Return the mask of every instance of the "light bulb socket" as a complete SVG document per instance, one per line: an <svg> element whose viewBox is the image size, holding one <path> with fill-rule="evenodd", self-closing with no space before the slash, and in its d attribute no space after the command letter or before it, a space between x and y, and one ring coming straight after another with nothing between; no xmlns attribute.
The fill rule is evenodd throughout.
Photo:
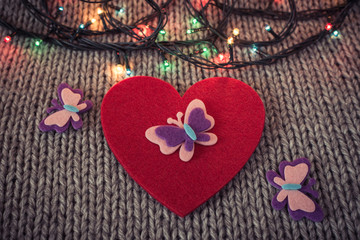
<svg viewBox="0 0 360 240"><path fill-rule="evenodd" d="M275 33L273 29L272 29L270 25L265 25L265 30L271 34L274 38L278 39L281 37L279 35Z"/></svg>

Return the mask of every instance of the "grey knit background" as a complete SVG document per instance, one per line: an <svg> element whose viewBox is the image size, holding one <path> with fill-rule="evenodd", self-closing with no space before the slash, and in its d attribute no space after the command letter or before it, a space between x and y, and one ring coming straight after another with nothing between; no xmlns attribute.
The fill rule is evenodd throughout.
<svg viewBox="0 0 360 240"><path fill-rule="evenodd" d="M341 29L342 39L327 38L296 54L269 66L251 67L233 71L205 71L171 57L172 68L165 73L160 67L161 59L157 52L147 51L131 53L130 59L134 75L147 75L161 78L170 83L182 94L194 83L204 78L215 76L229 76L243 81L255 89L264 102L266 113L265 128L259 145L243 169L217 194L185 218L178 217L151 197L129 177L110 151L103 134L100 119L100 110L102 99L110 87L125 76L115 73L116 57L114 52L82 52L69 50L44 43L41 47L35 47L32 39L16 36L10 45L0 42L0 239L260 239L360 239L360 163L360 24L359 3L352 10ZM314 187L319 193L318 203L323 207L325 218L321 223L315 223L308 220L292 221L286 210L278 211L271 208L271 200L276 190L267 183L265 176L267 170L277 170L279 162L284 160L291 161L300 157L307 157L312 163L310 176L318 180ZM84 91L85 99L89 99L95 104L91 111L83 115L84 125L80 131L69 130L62 134L40 132L37 127L56 94L57 87L62 81ZM1 0L0 5L0 15L17 26L38 31L47 31L25 11L19 0ZM168 39L190 38L183 33L190 27L190 17L181 0L170 5L170 20L166 29ZM241 29L243 38L260 40L271 38L263 29L265 22L259 18L237 17L229 22L229 33L235 26ZM97 7L71 0L64 3L65 9L62 22L75 26L93 16ZM267 51L274 51L298 42L323 28L327 19L300 23L294 35L278 46ZM132 22L136 17L150 13L143 0L122 1L127 10L123 21ZM321 8L337 5L340 1L297 1L298 9ZM268 0L243 1L237 5L264 8ZM252 57L248 49L236 49L236 57L243 58ZM209 18L216 22L220 14L214 9L209 9ZM275 31L281 29L283 22L270 22ZM1 38L11 33L6 29L0 28ZM280 9L287 9L287 3L274 6ZM92 28L101 28L98 21ZM117 38L108 37L109 42Z"/></svg>

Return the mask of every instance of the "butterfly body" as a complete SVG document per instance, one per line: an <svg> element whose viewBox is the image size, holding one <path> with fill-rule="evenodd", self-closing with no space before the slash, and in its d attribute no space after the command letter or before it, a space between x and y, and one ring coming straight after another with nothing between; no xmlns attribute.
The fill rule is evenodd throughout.
<svg viewBox="0 0 360 240"><path fill-rule="evenodd" d="M314 201L312 197L316 198L318 197L318 193L310 188L315 184L315 179L310 179L307 184L304 184L310 170L310 162L305 158L295 160L294 162L281 162L279 167L280 175L273 171L268 171L266 176L271 185L281 190L273 197L272 206L277 210L281 210L287 204L290 215L293 219L298 220L304 217L306 217L314 221L321 221L323 218L323 213L319 205Z"/></svg>
<svg viewBox="0 0 360 240"><path fill-rule="evenodd" d="M186 110L185 114L184 123L181 120L184 114L181 112L177 112L177 120L170 118L167 119L167 123L176 125L177 126L169 125L159 125L148 128L145 133L147 139L152 142L159 145L161 153L168 155L174 153L180 147L180 151L179 155L181 160L186 162L190 160L194 153L194 143L196 143L207 146L213 145L217 142L217 138L215 134L206 132L207 131L214 127L215 122L213 118L206 113L206 109L204 104L200 99L196 99L191 101Z"/></svg>
<svg viewBox="0 0 360 240"><path fill-rule="evenodd" d="M83 94L80 89L72 89L67 83L61 83L58 88L58 93L60 104L55 98L51 102L53 106L47 109L47 112L51 114L41 121L38 128L42 131L47 131L54 130L58 132L63 132L69 127L70 123L76 129L81 128L83 124L79 114L87 111L93 106L90 100L82 101Z"/></svg>
<svg viewBox="0 0 360 240"><path fill-rule="evenodd" d="M301 189L301 185L299 184L294 184L288 183L286 184L285 184L281 186L283 188L281 189L288 190L297 190Z"/></svg>
<svg viewBox="0 0 360 240"><path fill-rule="evenodd" d="M75 112L75 113L79 112L79 109L75 106L65 104L64 106L63 104L64 109L65 109L71 112Z"/></svg>
<svg viewBox="0 0 360 240"><path fill-rule="evenodd" d="M191 127L190 125L186 124L184 124L184 129L185 131L188 136L189 137L194 141L198 140L197 139L196 135L194 131Z"/></svg>

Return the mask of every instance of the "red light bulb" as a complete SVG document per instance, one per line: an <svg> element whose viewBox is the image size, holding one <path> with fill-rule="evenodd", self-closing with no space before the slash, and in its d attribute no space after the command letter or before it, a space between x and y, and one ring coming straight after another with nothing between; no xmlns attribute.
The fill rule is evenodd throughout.
<svg viewBox="0 0 360 240"><path fill-rule="evenodd" d="M213 60L216 64L223 64L228 62L229 60L230 54L228 53L221 53L217 55Z"/></svg>
<svg viewBox="0 0 360 240"><path fill-rule="evenodd" d="M7 36L4 38L4 42L7 43L11 41L11 36Z"/></svg>
<svg viewBox="0 0 360 240"><path fill-rule="evenodd" d="M328 31L332 29L333 25L331 23L327 23L325 27L326 30Z"/></svg>
<svg viewBox="0 0 360 240"><path fill-rule="evenodd" d="M194 6L196 10L200 11L209 1L210 0L198 0L195 4Z"/></svg>
<svg viewBox="0 0 360 240"><path fill-rule="evenodd" d="M148 26L143 24L138 25L136 28L133 29L134 33L141 37L147 37L151 35L154 31Z"/></svg>

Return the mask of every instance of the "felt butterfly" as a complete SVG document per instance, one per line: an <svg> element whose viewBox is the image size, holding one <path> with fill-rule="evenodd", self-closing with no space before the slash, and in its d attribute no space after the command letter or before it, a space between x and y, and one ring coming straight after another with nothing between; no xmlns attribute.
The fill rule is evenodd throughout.
<svg viewBox="0 0 360 240"><path fill-rule="evenodd" d="M310 163L308 159L304 158L301 158L291 162L282 161L279 166L280 175L273 171L268 171L266 176L271 185L281 190L272 198L272 206L277 210L281 210L287 203L290 216L295 220L299 220L304 217L316 222L321 221L324 216L321 208L311 197L318 198L318 193L310 188L317 182L312 177L307 184L304 184L310 170Z"/></svg>
<svg viewBox="0 0 360 240"><path fill-rule="evenodd" d="M93 104L89 100L81 101L83 94L80 89L72 89L69 85L65 83L61 83L58 88L58 94L61 105L55 98L51 102L53 106L47 109L48 114L55 111L40 122L39 127L40 131L47 131L54 130L58 132L63 132L69 127L70 121L75 130L81 128L83 124L79 114L87 111L91 108Z"/></svg>
<svg viewBox="0 0 360 240"><path fill-rule="evenodd" d="M173 153L180 147L179 155L181 160L187 162L193 157L194 151L194 143L196 143L207 146L213 145L217 142L217 138L216 134L205 132L213 128L215 123L214 118L207 114L204 103L200 99L195 99L190 102L185 112L184 124L182 122L183 112L177 112L177 120L170 118L167 119L167 123L176 125L177 126L167 125L160 125L151 127L145 131L146 138L151 142L159 145L161 153L168 155Z"/></svg>

